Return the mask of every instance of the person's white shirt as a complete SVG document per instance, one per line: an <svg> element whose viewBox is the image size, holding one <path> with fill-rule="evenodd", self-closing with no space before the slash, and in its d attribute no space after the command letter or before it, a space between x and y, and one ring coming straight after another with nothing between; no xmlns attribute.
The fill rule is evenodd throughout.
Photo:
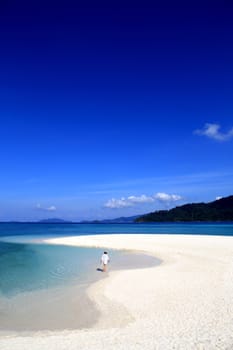
<svg viewBox="0 0 233 350"><path fill-rule="evenodd" d="M101 260L104 265L108 264L109 260L110 260L108 254L103 254L101 258Z"/></svg>

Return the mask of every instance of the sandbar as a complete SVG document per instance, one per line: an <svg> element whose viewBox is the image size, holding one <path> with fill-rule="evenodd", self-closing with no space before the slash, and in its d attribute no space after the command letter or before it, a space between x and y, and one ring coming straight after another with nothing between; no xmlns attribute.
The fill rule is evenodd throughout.
<svg viewBox="0 0 233 350"><path fill-rule="evenodd" d="M163 261L160 265L147 268L113 271L109 272L107 278L102 279L92 285L88 290L88 294L98 310L100 316L91 329L66 330L57 332L38 332L29 336L18 335L1 337L0 342L0 350L48 350L74 350L123 349L131 350L135 349L158 350L183 349L187 350L198 349L212 350L216 349L233 350L233 237L218 236L134 234L113 234L109 235L82 236L47 239L46 243L108 248L115 249L139 251L157 257Z"/></svg>

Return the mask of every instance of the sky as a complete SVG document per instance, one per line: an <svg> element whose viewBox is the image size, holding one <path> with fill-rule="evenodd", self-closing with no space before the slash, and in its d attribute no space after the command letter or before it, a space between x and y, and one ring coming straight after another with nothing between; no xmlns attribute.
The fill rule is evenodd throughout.
<svg viewBox="0 0 233 350"><path fill-rule="evenodd" d="M2 0L0 4L0 182L0 221L17 220L33 221L53 217L76 221L138 215L187 203L212 201L218 198L233 194L233 21L233 2L229 1L129 1L26 1Z"/></svg>

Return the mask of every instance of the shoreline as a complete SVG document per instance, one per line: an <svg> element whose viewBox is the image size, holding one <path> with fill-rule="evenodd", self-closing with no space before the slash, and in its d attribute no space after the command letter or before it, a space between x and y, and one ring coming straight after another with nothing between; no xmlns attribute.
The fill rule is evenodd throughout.
<svg viewBox="0 0 233 350"><path fill-rule="evenodd" d="M100 319L92 328L72 331L66 330L59 332L39 333L32 337L4 337L0 340L1 350L9 350L13 348L19 350L29 348L33 350L57 349L61 350L86 349L140 349L144 348L148 350L163 349L231 349L233 345L233 307L232 303L233 283L233 237L219 236L128 234L123 235L108 235L68 237L46 240L48 243L107 248L138 251L151 254L162 260L162 264L149 268L111 271L108 277L93 284L88 290L88 294L100 312Z"/></svg>
<svg viewBox="0 0 233 350"><path fill-rule="evenodd" d="M12 335L32 336L39 332L59 332L65 329L71 331L76 330L93 328L98 322L100 312L96 309L94 298L90 297L88 292L96 283L101 284L103 279L108 277L109 273L103 273L96 263L98 258L102 253L102 249L82 247L74 247L67 246L66 251L69 252L67 249L72 248L71 251L79 253L86 250L90 252L85 259L83 274L78 276L74 275L72 280L67 279L66 284L56 285L48 287L35 289L22 291L18 293L10 295L0 295L0 337ZM159 263L155 258L141 253L131 251L127 253L117 250L111 249L111 257L114 263L112 267L110 263L110 271L115 272L124 269L133 269L141 267L147 268L155 265ZM39 245L43 246L48 245L56 250L56 245L44 242L38 241L29 241L29 244ZM61 251L62 247L57 245L57 250ZM80 269L79 262L76 268ZM26 239L22 240L27 243ZM47 240L46 236L43 240Z"/></svg>

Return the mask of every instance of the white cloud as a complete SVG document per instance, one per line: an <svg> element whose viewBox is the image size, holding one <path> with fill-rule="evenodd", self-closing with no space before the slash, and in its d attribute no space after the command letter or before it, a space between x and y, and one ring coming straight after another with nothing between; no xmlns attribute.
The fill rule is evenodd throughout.
<svg viewBox="0 0 233 350"><path fill-rule="evenodd" d="M107 201L104 205L105 207L110 208L120 208L129 207L133 205L132 202L128 201L127 198L122 197L121 199L117 199L113 198Z"/></svg>
<svg viewBox="0 0 233 350"><path fill-rule="evenodd" d="M231 128L228 132L224 133L220 132L219 130L221 126L218 124L216 124L206 123L203 129L199 129L194 131L195 134L203 136L206 136L215 140L222 141L226 141L233 137L233 128Z"/></svg>
<svg viewBox="0 0 233 350"><path fill-rule="evenodd" d="M222 199L222 196L218 196L217 195L216 200L218 200Z"/></svg>
<svg viewBox="0 0 233 350"><path fill-rule="evenodd" d="M154 198L150 196L142 195L140 196L129 196L128 199L130 202L135 203L149 203L154 201Z"/></svg>
<svg viewBox="0 0 233 350"><path fill-rule="evenodd" d="M140 204L151 203L157 201L155 200L161 201L165 203L169 203L183 199L182 198L182 197L178 195L172 194L160 193L156 193L155 195L149 196L144 195L144 194L140 196L130 196L126 198L124 197L117 199L113 198L107 201L104 205L105 207L114 209L119 208L131 207Z"/></svg>
<svg viewBox="0 0 233 350"><path fill-rule="evenodd" d="M47 207L43 207L39 204L37 204L36 208L39 210L46 211L50 211L48 212L52 211L56 211L58 209L56 207L52 205L53 206Z"/></svg>
<svg viewBox="0 0 233 350"><path fill-rule="evenodd" d="M154 195L154 198L160 201L167 202L171 202L180 200L183 198L179 195L171 194L162 193L158 193Z"/></svg>

